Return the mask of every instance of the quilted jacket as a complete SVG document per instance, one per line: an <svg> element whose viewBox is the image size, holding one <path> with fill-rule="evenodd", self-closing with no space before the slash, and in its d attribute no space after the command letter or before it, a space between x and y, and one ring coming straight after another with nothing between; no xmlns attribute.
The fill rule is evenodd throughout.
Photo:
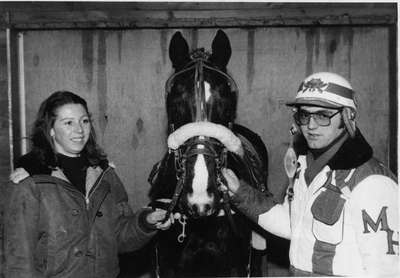
<svg viewBox="0 0 400 278"><path fill-rule="evenodd" d="M6 278L37 278L41 277L106 278L117 277L119 272L118 253L136 250L145 245L156 232L141 225L147 209L140 210L134 214L128 204L127 194L119 178L111 167L104 170L99 167L88 167L86 181L86 196L76 189L59 169L54 171L49 175L37 175L27 178L18 184L8 184L9 195L4 218L4 244L5 258L4 273Z"/></svg>

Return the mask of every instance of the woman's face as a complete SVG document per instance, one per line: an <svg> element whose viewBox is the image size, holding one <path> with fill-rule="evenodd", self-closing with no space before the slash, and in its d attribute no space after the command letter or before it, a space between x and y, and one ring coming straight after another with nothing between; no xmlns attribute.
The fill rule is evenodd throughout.
<svg viewBox="0 0 400 278"><path fill-rule="evenodd" d="M56 152L71 157L78 157L85 146L89 138L91 127L89 116L84 107L80 104L72 104L66 104L60 107L56 111L56 118L53 126L50 131L50 134L53 140Z"/></svg>

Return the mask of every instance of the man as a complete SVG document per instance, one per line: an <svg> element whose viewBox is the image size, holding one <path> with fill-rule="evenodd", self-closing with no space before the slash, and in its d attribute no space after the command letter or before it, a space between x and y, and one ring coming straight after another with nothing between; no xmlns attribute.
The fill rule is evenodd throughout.
<svg viewBox="0 0 400 278"><path fill-rule="evenodd" d="M293 188L289 187L283 204L278 204L239 180L228 168L224 172L233 201L239 209L265 229L272 233L290 240L290 252L291 274L295 276L326 275L360 276L371 275L386 275L399 277L398 189L397 181L386 167L372 157L372 150L356 126L355 119L357 108L354 99L354 92L348 81L335 73L321 72L307 77L301 85L293 102L286 104L294 109L294 120L300 132L300 138L305 144L297 144Z"/></svg>

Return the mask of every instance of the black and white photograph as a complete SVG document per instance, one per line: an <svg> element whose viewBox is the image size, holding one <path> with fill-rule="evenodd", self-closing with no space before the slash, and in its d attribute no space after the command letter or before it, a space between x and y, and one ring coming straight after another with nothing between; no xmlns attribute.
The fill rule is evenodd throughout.
<svg viewBox="0 0 400 278"><path fill-rule="evenodd" d="M0 278L141 278L338 276L361 277L400 277L398 164L399 160L398 61L399 46L397 1L53 1L0 1Z"/></svg>

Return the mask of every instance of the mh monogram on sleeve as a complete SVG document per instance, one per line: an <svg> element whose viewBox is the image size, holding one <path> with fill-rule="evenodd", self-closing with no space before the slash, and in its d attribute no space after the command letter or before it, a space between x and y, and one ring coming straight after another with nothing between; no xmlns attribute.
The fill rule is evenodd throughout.
<svg viewBox="0 0 400 278"><path fill-rule="evenodd" d="M362 210L362 217L364 228L364 233L371 233L369 226L376 234L380 225L380 231L385 231L387 234L387 238L388 250L386 254L399 255L399 251L398 248L399 244L398 240L399 236L399 231L393 231L389 226L387 214L387 206L383 206L377 219L374 221L371 216L367 213L365 209ZM395 251L394 245L398 246ZM392 239L394 235L397 240Z"/></svg>

